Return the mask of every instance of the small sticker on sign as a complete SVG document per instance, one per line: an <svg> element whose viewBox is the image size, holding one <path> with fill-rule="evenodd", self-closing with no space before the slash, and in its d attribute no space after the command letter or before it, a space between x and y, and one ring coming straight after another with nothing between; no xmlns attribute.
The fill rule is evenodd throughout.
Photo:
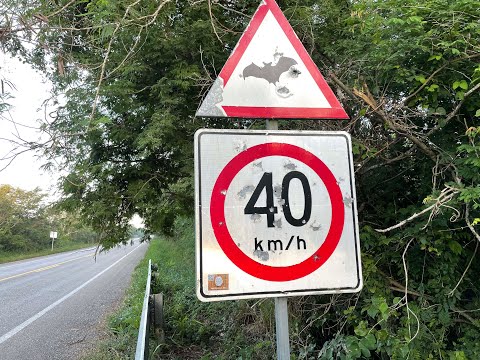
<svg viewBox="0 0 480 360"><path fill-rule="evenodd" d="M210 274L212 275L208 275L208 290L228 290L229 288L229 275L227 274Z"/></svg>

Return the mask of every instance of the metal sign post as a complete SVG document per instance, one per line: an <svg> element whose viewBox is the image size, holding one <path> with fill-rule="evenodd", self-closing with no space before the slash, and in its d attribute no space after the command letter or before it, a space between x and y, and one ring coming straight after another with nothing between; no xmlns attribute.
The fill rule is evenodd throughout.
<svg viewBox="0 0 480 360"><path fill-rule="evenodd" d="M57 237L57 232L51 231L50 233L50 237L52 241L51 245L51 249L53 252L54 242L54 241Z"/></svg>
<svg viewBox="0 0 480 360"><path fill-rule="evenodd" d="M276 338L277 360L290 360L289 330L288 319L288 301L286 297L281 298L275 298L275 316L276 334Z"/></svg>
<svg viewBox="0 0 480 360"><path fill-rule="evenodd" d="M290 360L289 330L288 317L288 298L284 297L276 297L275 300L275 316L276 338L277 360ZM266 120L266 130L278 130L278 120Z"/></svg>

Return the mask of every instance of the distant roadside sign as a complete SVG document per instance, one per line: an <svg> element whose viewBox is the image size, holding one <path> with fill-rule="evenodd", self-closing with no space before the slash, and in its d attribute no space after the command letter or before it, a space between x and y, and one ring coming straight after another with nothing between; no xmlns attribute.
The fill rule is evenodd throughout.
<svg viewBox="0 0 480 360"><path fill-rule="evenodd" d="M197 296L203 301L264 297L270 297L360 291L362 282L351 143L349 134L341 132L255 131L217 130L198 130L195 139Z"/></svg>

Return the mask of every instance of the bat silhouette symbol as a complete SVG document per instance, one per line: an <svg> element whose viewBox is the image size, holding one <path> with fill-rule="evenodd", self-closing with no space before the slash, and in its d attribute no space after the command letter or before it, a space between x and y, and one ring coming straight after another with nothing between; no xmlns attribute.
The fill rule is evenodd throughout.
<svg viewBox="0 0 480 360"><path fill-rule="evenodd" d="M264 66L261 67L253 63L244 68L243 73L243 78L252 77L264 79L271 83L275 85L278 82L281 75L289 70L291 66L298 64L294 59L287 57L281 56L276 65L272 66L271 63L264 63Z"/></svg>

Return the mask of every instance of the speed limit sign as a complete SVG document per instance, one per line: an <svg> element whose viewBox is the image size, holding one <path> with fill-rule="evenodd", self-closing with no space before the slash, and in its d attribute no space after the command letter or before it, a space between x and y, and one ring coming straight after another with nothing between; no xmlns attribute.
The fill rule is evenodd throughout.
<svg viewBox="0 0 480 360"><path fill-rule="evenodd" d="M206 130L197 131L195 138L197 297L203 301L348 292L357 292L362 288L362 282L353 166L350 135L343 132L265 131Z"/></svg>

